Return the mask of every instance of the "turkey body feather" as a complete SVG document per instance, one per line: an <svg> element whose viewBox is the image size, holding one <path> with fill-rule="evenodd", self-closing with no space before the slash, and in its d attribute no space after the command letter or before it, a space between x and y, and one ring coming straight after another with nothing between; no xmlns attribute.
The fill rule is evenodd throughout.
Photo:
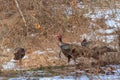
<svg viewBox="0 0 120 80"><path fill-rule="evenodd" d="M76 59L80 53L80 46L79 45L71 44L64 44L60 46L61 50L61 51L59 55L61 58L61 54L60 56L61 52L68 58L68 62L69 62L71 58L76 62Z"/></svg>
<svg viewBox="0 0 120 80"><path fill-rule="evenodd" d="M22 59L25 55L25 51L24 48L16 48L14 51L14 60L18 60Z"/></svg>

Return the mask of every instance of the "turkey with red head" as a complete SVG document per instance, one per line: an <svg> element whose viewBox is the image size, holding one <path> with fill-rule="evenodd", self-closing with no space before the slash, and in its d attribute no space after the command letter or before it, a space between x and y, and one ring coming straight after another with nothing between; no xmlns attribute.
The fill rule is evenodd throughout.
<svg viewBox="0 0 120 80"><path fill-rule="evenodd" d="M80 46L78 45L73 44L65 43L62 41L62 37L59 33L57 36L57 38L59 42L59 46L61 49L60 53L59 54L60 57L61 55L60 56L61 52L68 58L68 62L69 64L71 57L73 59L76 64L76 58L78 57L80 50Z"/></svg>

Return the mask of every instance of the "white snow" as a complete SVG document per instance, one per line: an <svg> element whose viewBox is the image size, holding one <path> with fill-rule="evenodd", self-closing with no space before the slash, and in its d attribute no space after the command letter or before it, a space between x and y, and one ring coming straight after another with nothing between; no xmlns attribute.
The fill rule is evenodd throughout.
<svg viewBox="0 0 120 80"><path fill-rule="evenodd" d="M13 78L7 79L10 80L29 80L27 79L34 80L91 80L92 79L93 80L120 80L120 76L113 75L115 76L111 75L103 75L93 76L95 75L91 76L91 79L90 78L86 75L80 75L82 76L77 77L79 76L63 76L65 77L60 76L48 77L28 77L30 78L25 77Z"/></svg>
<svg viewBox="0 0 120 80"><path fill-rule="evenodd" d="M23 58L24 59L28 59L29 58L26 54Z"/></svg>
<svg viewBox="0 0 120 80"><path fill-rule="evenodd" d="M36 50L38 51L34 51L33 54L42 54L46 53L46 51Z"/></svg>
<svg viewBox="0 0 120 80"><path fill-rule="evenodd" d="M7 48L6 51L9 52L12 50L9 48Z"/></svg>
<svg viewBox="0 0 120 80"><path fill-rule="evenodd" d="M45 51L39 50L34 51L33 54L39 54L50 53L54 53L55 51L51 49L53 48L46 48L46 50Z"/></svg>
<svg viewBox="0 0 120 80"><path fill-rule="evenodd" d="M98 18L100 18L98 19L103 18L107 20L105 22L108 27L119 27L120 25L119 21L120 19L120 9L110 9L102 10L104 9L100 10L99 8L96 8L95 12L93 14L90 10L89 13L83 15L86 17L90 17L93 21L94 20ZM115 14L113 18L113 16L110 15L112 15Z"/></svg>
<svg viewBox="0 0 120 80"><path fill-rule="evenodd" d="M3 65L2 64L3 69L8 70L14 70L16 66L14 62L16 61L12 59L10 61Z"/></svg>

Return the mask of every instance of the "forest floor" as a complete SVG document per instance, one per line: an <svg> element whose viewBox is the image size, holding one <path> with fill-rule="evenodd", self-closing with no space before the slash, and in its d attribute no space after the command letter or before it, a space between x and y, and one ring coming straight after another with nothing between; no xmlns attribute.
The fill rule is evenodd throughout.
<svg viewBox="0 0 120 80"><path fill-rule="evenodd" d="M104 80L110 80L114 79L115 80L119 80L120 78L120 65L109 65L111 64L104 66L100 67L96 65L92 66L91 65L91 61L95 62L97 61L91 58L91 59L80 57L80 58L76 60L82 63L75 65L74 66L74 61L73 63L72 59L70 63L67 63L67 59L62 53L62 57L60 59L58 55L59 49L57 52L56 50L54 51L49 48L45 51L41 51L39 50L32 53L26 55L23 59L22 68L20 68L18 61L14 61L12 58L14 56L11 56L11 59L10 61L6 62L3 66L4 69L1 70L0 77L1 77L0 79L7 80L14 80L18 79L29 80L27 79L34 80L32 79L39 80L47 80L45 79L49 80L53 79L54 80L60 79L67 80L65 79L78 80L99 80L97 79Z"/></svg>

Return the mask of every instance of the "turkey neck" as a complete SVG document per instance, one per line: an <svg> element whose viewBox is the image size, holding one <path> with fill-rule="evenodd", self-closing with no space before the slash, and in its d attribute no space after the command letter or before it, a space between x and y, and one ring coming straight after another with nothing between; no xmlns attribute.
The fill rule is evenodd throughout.
<svg viewBox="0 0 120 80"><path fill-rule="evenodd" d="M60 39L59 37L58 42L59 40L59 46L60 46L64 44L61 37Z"/></svg>

